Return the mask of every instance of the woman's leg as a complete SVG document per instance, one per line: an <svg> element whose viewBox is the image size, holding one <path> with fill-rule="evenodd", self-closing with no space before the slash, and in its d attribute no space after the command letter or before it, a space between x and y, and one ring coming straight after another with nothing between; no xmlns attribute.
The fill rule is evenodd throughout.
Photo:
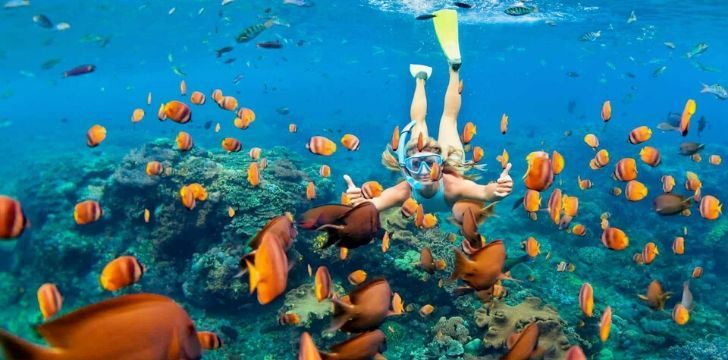
<svg viewBox="0 0 728 360"><path fill-rule="evenodd" d="M438 140L443 152L443 156L446 160L451 150L463 150L463 146L459 134L457 120L461 105L461 96L459 92L459 87L460 83L459 72L450 69L450 78L445 97L444 108L439 127Z"/></svg>
<svg viewBox="0 0 728 360"><path fill-rule="evenodd" d="M411 116L411 120L416 122L415 126L413 127L409 141L417 141L420 133L422 133L424 138L427 139L428 135L427 125L425 120L427 111L427 102L425 90L425 79L421 78L415 78L416 82L416 85L411 105L410 116Z"/></svg>

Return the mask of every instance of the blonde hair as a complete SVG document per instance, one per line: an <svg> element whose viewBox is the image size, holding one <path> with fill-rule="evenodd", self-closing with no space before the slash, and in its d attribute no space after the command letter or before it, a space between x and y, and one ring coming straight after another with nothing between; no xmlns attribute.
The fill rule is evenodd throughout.
<svg viewBox="0 0 728 360"><path fill-rule="evenodd" d="M471 178L464 175L464 173L472 168L472 164L466 163L463 160L465 156L463 151L459 149L455 149L451 147L448 152L448 155L444 162L442 170L443 173L463 178ZM396 152L388 144L382 154L381 163L389 170L398 172L402 171ZM430 152L442 155L442 150L437 140L429 136L422 149L423 152ZM410 156L418 152L416 141L410 141L406 148L406 155Z"/></svg>

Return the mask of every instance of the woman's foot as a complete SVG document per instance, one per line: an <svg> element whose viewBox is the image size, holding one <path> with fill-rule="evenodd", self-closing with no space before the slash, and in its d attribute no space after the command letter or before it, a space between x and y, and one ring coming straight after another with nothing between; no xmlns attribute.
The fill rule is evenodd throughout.
<svg viewBox="0 0 728 360"><path fill-rule="evenodd" d="M428 80L431 76L432 72L432 68L428 66L415 64L410 64L410 72L412 76L413 77L417 79Z"/></svg>

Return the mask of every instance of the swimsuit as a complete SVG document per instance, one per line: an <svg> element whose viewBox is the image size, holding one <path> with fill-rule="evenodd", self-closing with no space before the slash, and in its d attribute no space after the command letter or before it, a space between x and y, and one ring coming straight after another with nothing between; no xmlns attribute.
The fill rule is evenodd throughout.
<svg viewBox="0 0 728 360"><path fill-rule="evenodd" d="M451 211L451 207L446 201L444 191L444 186L443 179L440 179L439 184L438 191L432 197L428 198L424 197L417 191L411 188L411 195L417 203L422 205L424 210L431 213L438 212L447 212Z"/></svg>

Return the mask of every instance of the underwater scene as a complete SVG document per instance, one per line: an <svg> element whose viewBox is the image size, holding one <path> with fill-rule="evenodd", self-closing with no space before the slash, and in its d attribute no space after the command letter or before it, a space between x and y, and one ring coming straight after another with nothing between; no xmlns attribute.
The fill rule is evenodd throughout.
<svg viewBox="0 0 728 360"><path fill-rule="evenodd" d="M728 176L721 158L728 156L728 2L707 0L585 1L423 0L0 0L0 321L0 359L209 359L300 360L419 359L728 359L728 219L722 213Z"/></svg>

